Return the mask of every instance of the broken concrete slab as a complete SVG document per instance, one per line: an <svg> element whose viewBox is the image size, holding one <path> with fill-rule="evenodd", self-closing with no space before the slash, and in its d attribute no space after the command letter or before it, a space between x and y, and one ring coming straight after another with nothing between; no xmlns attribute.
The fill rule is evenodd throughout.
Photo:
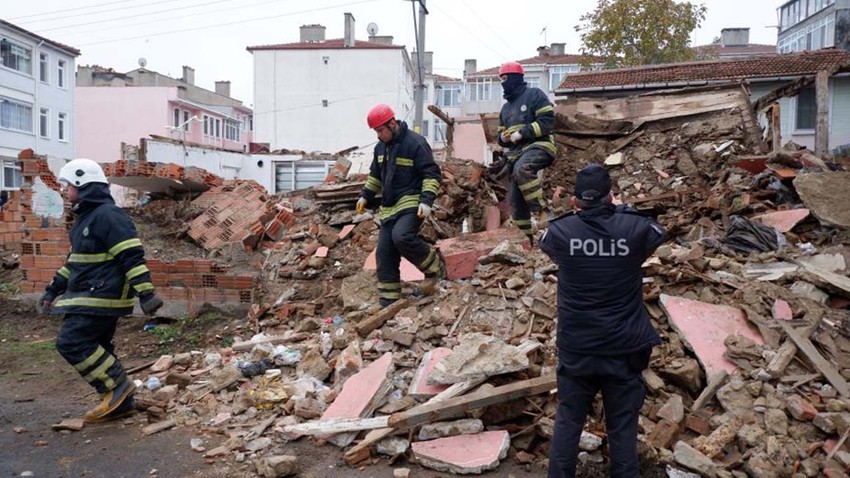
<svg viewBox="0 0 850 478"><path fill-rule="evenodd" d="M495 469L501 460L505 458L510 444L510 437L506 430L484 432L476 434L450 437L427 441L416 442L412 444L413 455L417 462L423 466L441 471L459 474L479 474L485 471Z"/></svg>
<svg viewBox="0 0 850 478"><path fill-rule="evenodd" d="M418 436L418 440L429 440L453 436L479 433L484 431L484 423L479 419L464 419L448 422L439 422L423 425L420 430Z"/></svg>
<svg viewBox="0 0 850 478"><path fill-rule="evenodd" d="M375 271L363 270L356 274L345 278L342 281L340 292L345 310L357 310L368 307L372 303L377 303L377 281Z"/></svg>
<svg viewBox="0 0 850 478"><path fill-rule="evenodd" d="M808 209L794 209L792 210L778 211L760 215L753 217L752 220L757 221L772 227L782 233L789 232L802 220L809 216L810 212Z"/></svg>
<svg viewBox="0 0 850 478"><path fill-rule="evenodd" d="M684 406L682 397L676 393L668 399L668 401L657 411L657 416L679 425L684 419Z"/></svg>
<svg viewBox="0 0 850 478"><path fill-rule="evenodd" d="M519 244L526 249L531 248L528 239L517 228L502 228L495 230L463 235L438 241L437 246L445 259L447 278L453 280L471 277L477 267L479 258L485 256L498 246L501 242L506 240L512 243Z"/></svg>
<svg viewBox="0 0 850 478"><path fill-rule="evenodd" d="M795 188L803 202L821 222L831 225L850 227L850 197L847 193L847 186L850 182L850 172L825 172L821 173L806 173L798 175L793 182Z"/></svg>
<svg viewBox="0 0 850 478"><path fill-rule="evenodd" d="M414 265L404 258L402 258L400 266L401 280L408 282L420 281L424 279L424 274ZM376 250L375 248L368 256L363 266L364 270L377 270Z"/></svg>
<svg viewBox="0 0 850 478"><path fill-rule="evenodd" d="M432 373L435 366L439 362L452 353L452 349L442 347L430 350L424 354L408 389L408 394L414 398L418 399L429 398L438 394L447 389L450 385L434 384L429 384L428 380Z"/></svg>
<svg viewBox="0 0 850 478"><path fill-rule="evenodd" d="M327 420L337 418L364 418L370 416L392 388L392 373L394 369L392 353L388 352L374 361L365 368L348 379L337 397L322 415L321 420ZM329 441L341 447L347 446L355 437L357 433L345 433L328 437Z"/></svg>
<svg viewBox="0 0 850 478"><path fill-rule="evenodd" d="M376 451L380 454L393 457L404 454L410 446L410 442L404 438L396 436L392 436L382 440L376 444Z"/></svg>
<svg viewBox="0 0 850 478"><path fill-rule="evenodd" d="M716 477L718 468L711 459L701 453L683 441L676 442L673 452L674 461L681 466L698 473L704 477Z"/></svg>
<svg viewBox="0 0 850 478"><path fill-rule="evenodd" d="M708 376L712 376L722 370L732 373L737 367L724 357L726 337L730 335L740 335L748 338L758 344L764 344L764 340L755 327L748 322L743 311L737 308L721 305L715 305L674 296L661 294L660 302L670 320L671 325L694 352ZM708 328L705 324L712 324Z"/></svg>
<svg viewBox="0 0 850 478"><path fill-rule="evenodd" d="M451 354L438 362L428 378L428 383L443 384L450 384L479 379L484 379L491 376L527 369L529 364L527 355L518 348L507 344L500 339L479 333L462 334L458 345L453 349Z"/></svg>

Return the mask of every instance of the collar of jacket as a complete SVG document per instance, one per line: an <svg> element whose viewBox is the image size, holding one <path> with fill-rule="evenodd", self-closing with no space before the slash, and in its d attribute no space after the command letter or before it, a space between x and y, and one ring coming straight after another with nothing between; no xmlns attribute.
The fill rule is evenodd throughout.
<svg viewBox="0 0 850 478"><path fill-rule="evenodd" d="M398 125L399 127L398 131L394 134L392 139L390 140L389 144L397 144L401 143L407 134L409 129L407 123L403 121L398 121Z"/></svg>
<svg viewBox="0 0 850 478"><path fill-rule="evenodd" d="M600 205L591 207L586 209L581 209L578 213L579 217L587 218L605 216L614 214L615 210L615 205L609 203L605 203Z"/></svg>
<svg viewBox="0 0 850 478"><path fill-rule="evenodd" d="M100 205L105 204L116 204L110 193L108 184L96 183L91 183L78 190L78 202L73 205L71 209L73 213L79 215L94 209Z"/></svg>

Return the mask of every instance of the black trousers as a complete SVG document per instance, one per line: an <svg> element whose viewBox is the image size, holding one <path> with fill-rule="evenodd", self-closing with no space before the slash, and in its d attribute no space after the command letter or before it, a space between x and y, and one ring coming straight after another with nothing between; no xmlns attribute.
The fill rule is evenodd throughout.
<svg viewBox="0 0 850 478"><path fill-rule="evenodd" d="M554 435L550 446L548 478L575 478L580 438L588 412L598 391L602 392L606 429L610 454L610 476L616 478L639 478L639 467L637 449L638 418L645 398L645 389L641 372L648 364L651 348L633 354L617 356L592 356L561 353L557 374L559 403L556 414Z"/></svg>
<svg viewBox="0 0 850 478"><path fill-rule="evenodd" d="M553 156L543 149L531 148L524 152L515 162L512 170L509 191L509 201L512 211L513 222L527 237L532 235L531 213L536 213L546 207L546 202L543 194L542 185L537 175L539 171L551 165L554 160Z"/></svg>
<svg viewBox="0 0 850 478"><path fill-rule="evenodd" d="M401 289L400 266L402 256L413 264L428 277L438 276L439 270L439 262L436 250L417 235L422 221L415 215L417 210L413 209L381 222L376 255L379 299L381 304L385 306L400 298Z"/></svg>
<svg viewBox="0 0 850 478"><path fill-rule="evenodd" d="M114 345L112 341L116 330L118 317L75 314L66 314L56 341L57 350L64 359L76 369L78 373L96 389L98 393L103 394L113 389L127 378L123 367L114 352Z"/></svg>

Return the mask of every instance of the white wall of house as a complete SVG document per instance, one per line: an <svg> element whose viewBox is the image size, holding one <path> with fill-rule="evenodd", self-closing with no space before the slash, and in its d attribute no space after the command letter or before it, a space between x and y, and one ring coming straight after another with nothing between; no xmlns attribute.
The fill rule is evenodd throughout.
<svg viewBox="0 0 850 478"><path fill-rule="evenodd" d="M4 162L15 161L20 150L30 148L38 154L45 155L52 168L56 169L75 156L75 128L74 81L75 57L67 52L18 32L0 26L0 40L6 40L4 61L0 62L0 133L0 157ZM0 188L16 188L13 168L4 163Z"/></svg>
<svg viewBox="0 0 850 478"><path fill-rule="evenodd" d="M308 151L334 152L354 146L364 146L376 141L375 133L366 126L366 114L375 104L385 103L393 107L398 118L411 122L413 115L413 80L405 50L399 48L389 49L350 49L254 50L254 100L255 142L269 143L272 149L298 149Z"/></svg>

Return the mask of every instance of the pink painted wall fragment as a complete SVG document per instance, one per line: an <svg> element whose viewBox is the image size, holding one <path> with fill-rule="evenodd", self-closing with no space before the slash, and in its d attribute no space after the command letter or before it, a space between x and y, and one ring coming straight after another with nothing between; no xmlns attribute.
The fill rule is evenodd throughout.
<svg viewBox="0 0 850 478"><path fill-rule="evenodd" d="M797 224L808 216L810 212L808 209L793 209L795 210L778 211L757 216L752 219L758 221L759 221L774 228L783 233L791 231Z"/></svg>
<svg viewBox="0 0 850 478"><path fill-rule="evenodd" d="M424 274L415 266L404 258L402 258L400 267L401 273L401 280L406 282L419 281L424 280ZM366 270L377 270L376 255L376 250L373 250L367 258L363 268Z"/></svg>
<svg viewBox="0 0 850 478"><path fill-rule="evenodd" d="M448 385L428 385L427 380L437 363L444 358L452 353L451 349L443 347L439 347L424 354L419 367L411 382L408 393L415 398L427 398L439 394L450 386Z"/></svg>

